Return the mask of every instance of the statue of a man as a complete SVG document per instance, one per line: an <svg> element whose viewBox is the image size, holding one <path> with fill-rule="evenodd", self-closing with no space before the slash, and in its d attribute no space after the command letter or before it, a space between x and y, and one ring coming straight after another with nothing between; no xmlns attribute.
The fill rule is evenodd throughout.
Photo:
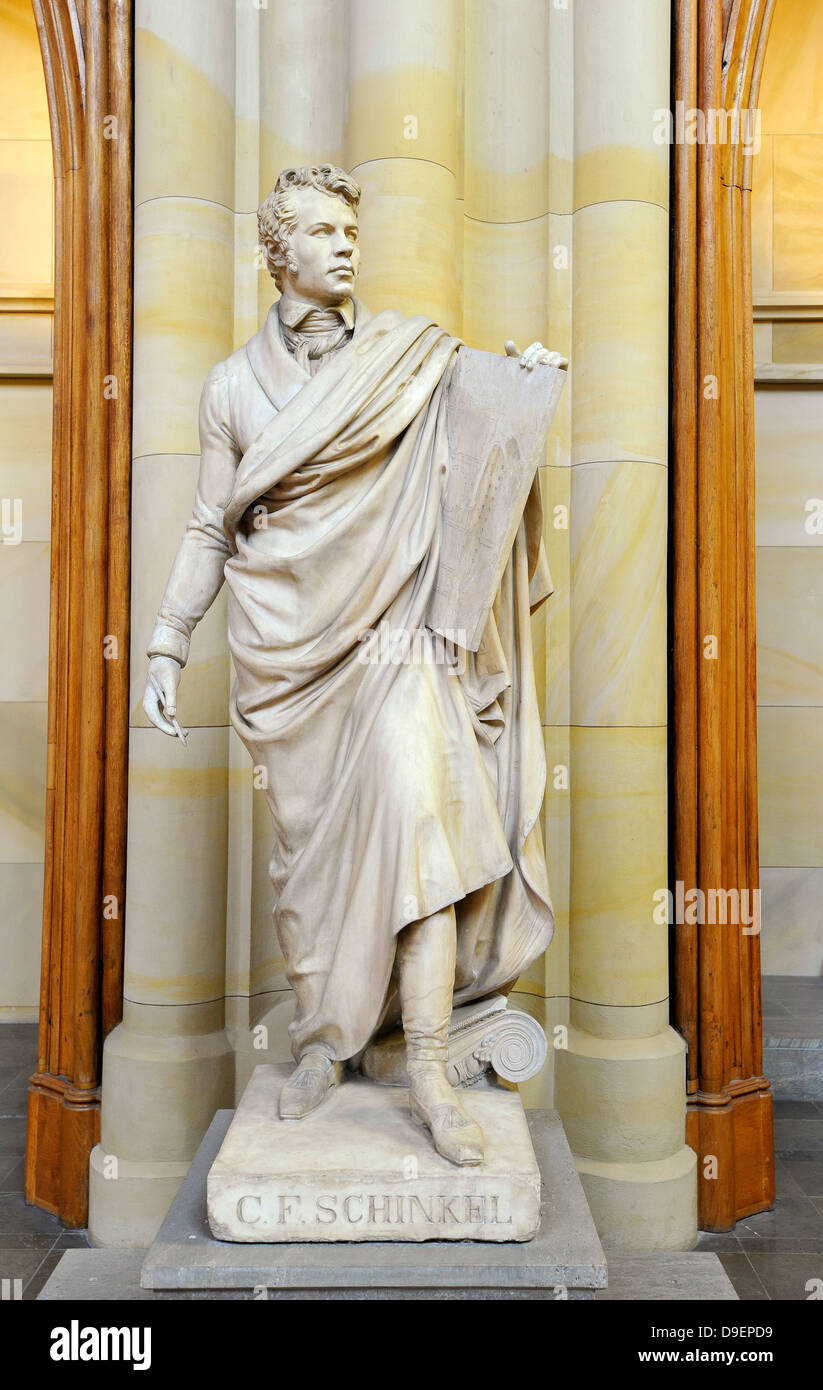
<svg viewBox="0 0 823 1390"><path fill-rule="evenodd" d="M200 404L201 465L193 513L177 554L152 638L144 708L153 725L175 736L177 689L193 630L227 579L229 644L236 672L230 719L256 765L265 766L275 842L271 862L276 928L297 1002L291 1035L296 1068L280 1094L281 1118L298 1119L312 1112L374 1042L402 1020L412 1115L429 1129L438 1152L458 1165L482 1162L484 1138L446 1078L447 1034L453 1005L505 992L546 946L554 929L539 820L546 773L531 653L529 613L551 590L535 513L522 517L478 651L465 651L426 625L440 551L443 489L450 459L445 417L448 382L462 344L427 318L387 310L372 316L353 294L359 264L357 183L342 169L324 166L285 169L258 211L260 240L280 294L259 333L208 374ZM364 659L363 637L382 628L414 634L413 659ZM519 358L524 369L566 363L536 342Z"/></svg>

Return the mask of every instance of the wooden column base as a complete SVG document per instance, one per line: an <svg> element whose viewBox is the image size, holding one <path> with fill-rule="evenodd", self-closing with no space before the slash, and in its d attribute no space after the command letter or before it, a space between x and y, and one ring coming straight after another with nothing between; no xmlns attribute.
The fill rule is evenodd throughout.
<svg viewBox="0 0 823 1390"><path fill-rule="evenodd" d="M88 1166L90 1149L99 1141L100 1117L100 1089L81 1091L64 1078L41 1073L33 1076L29 1084L25 1200L55 1214L68 1227L77 1228L86 1225L88 1207Z"/></svg>
<svg viewBox="0 0 823 1390"><path fill-rule="evenodd" d="M730 1083L717 1094L697 1093L690 1097L687 1105L686 1142L698 1154L698 1203L701 1229L716 1232L731 1231L736 1221L773 1206L775 1195L773 1140L773 1103L768 1080L763 1076Z"/></svg>

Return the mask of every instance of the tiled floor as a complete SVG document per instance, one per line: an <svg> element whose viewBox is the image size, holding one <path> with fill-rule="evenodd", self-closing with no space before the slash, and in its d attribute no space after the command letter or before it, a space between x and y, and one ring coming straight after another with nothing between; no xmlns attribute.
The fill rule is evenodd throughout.
<svg viewBox="0 0 823 1390"><path fill-rule="evenodd" d="M716 1251L742 1300L803 1300L809 1297L808 1281L823 1280L823 1101L775 1100L777 1199L775 1209L747 1219L726 1235L700 1234L697 1250ZM34 1024L1 1024L0 1029L0 1279L20 1280L23 1299L34 1299L66 1249L89 1244L85 1232L66 1232L55 1217L24 1203L23 1190L27 1081L36 1064L36 1032ZM777 991L766 980L763 994L767 1009L778 1004L794 1027L802 1019L805 1032L796 1036L813 1037L817 1021L817 1036L823 1038L823 987L803 979L793 989L781 980Z"/></svg>
<svg viewBox="0 0 823 1390"><path fill-rule="evenodd" d="M803 1300L808 1298L807 1282L816 1278L823 1288L823 1103L776 1100L775 1107L776 1178L777 1198L774 1209L740 1221L732 1232L721 1236L701 1233L697 1248L717 1253L742 1300L780 1299Z"/></svg>
<svg viewBox="0 0 823 1390"><path fill-rule="evenodd" d="M823 1102L823 979L806 977L767 976L763 980L763 1024L764 1070L771 1080L774 1095L778 1098Z"/></svg>
<svg viewBox="0 0 823 1390"><path fill-rule="evenodd" d="M36 1066L36 1024L0 1024L0 1279L13 1281L2 1289L6 1297L15 1297L20 1290L24 1300L34 1300L66 1249L89 1244L85 1232L67 1232L57 1218L25 1203L23 1194L27 1083Z"/></svg>

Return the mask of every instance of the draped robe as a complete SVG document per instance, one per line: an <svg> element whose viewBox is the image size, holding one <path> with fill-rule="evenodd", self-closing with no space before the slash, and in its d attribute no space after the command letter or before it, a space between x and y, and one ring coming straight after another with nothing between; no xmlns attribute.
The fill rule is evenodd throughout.
<svg viewBox="0 0 823 1390"><path fill-rule="evenodd" d="M275 840L271 863L275 924L297 1005L290 1033L295 1057L311 1042L324 1042L340 1060L353 1057L400 1016L393 971L397 935L407 924L453 904L458 925L454 1004L505 991L548 945L554 926L539 819L545 784L545 762L532 659L529 612L550 590L542 545L538 487L533 488L478 649L470 652L426 626L440 551L443 490L449 467L448 382L461 343L425 317L385 311L372 317L358 301L354 336L312 377L289 356L278 331L275 305L262 331L211 375L201 405L201 434L220 455L219 465L204 451L194 515L173 569L149 652L186 657L191 629L214 596L217 566L227 581L229 643L237 675L230 702L231 720L256 765L264 766ZM414 634L414 642L395 659L367 635L377 632Z"/></svg>

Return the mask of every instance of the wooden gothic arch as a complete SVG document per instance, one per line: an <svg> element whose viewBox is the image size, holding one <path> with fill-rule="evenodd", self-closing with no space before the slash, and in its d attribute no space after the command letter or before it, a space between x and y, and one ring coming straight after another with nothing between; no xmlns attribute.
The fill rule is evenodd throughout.
<svg viewBox="0 0 823 1390"><path fill-rule="evenodd" d="M55 1213L69 1226L82 1226L88 1217L88 1156L99 1132L99 1090L102 1041L121 1013L127 769L130 544L132 171L131 0L32 0L47 84L56 189L56 246L46 842L38 1065L29 1087L25 1199Z"/></svg>

